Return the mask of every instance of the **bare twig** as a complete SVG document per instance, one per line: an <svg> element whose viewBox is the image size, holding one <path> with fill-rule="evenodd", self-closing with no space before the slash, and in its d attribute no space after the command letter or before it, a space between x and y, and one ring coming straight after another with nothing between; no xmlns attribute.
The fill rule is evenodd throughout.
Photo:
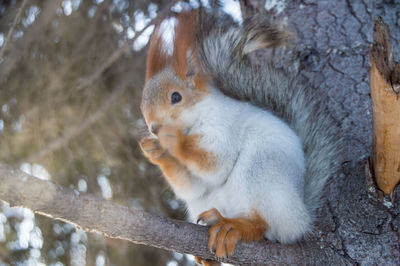
<svg viewBox="0 0 400 266"><path fill-rule="evenodd" d="M81 194L75 190L59 186L51 182L38 179L0 163L0 198L14 206L20 206L28 208L37 213L55 219L74 224L86 231L100 233L108 237L127 240L132 242L199 256L206 259L215 259L207 247L207 228L203 226L166 218L138 210L134 210L89 194ZM324 261L325 263L334 262L339 265L343 265L347 262L331 249L321 249L317 243L310 242L294 245L284 245L264 241L256 243L238 243L235 253L231 257L223 259L222 261L239 265L254 265L277 264L282 265L303 264L312 265L317 257L319 262Z"/></svg>
<svg viewBox="0 0 400 266"><path fill-rule="evenodd" d="M28 1L29 0L24 0L21 5L16 15L12 24L11 28L10 28L3 46L1 50L0 51L0 60L2 59L4 54L11 39L13 33L17 24L19 23L22 12L24 9Z"/></svg>
<svg viewBox="0 0 400 266"><path fill-rule="evenodd" d="M166 17L169 11L179 0L174 0L169 3L164 10L159 13L157 17L152 20L140 31L136 33L135 37L126 42L125 44L111 54L92 74L87 77L81 79L77 85L78 91L88 86L95 80L121 56L136 40L139 36L151 26L156 24L162 20Z"/></svg>

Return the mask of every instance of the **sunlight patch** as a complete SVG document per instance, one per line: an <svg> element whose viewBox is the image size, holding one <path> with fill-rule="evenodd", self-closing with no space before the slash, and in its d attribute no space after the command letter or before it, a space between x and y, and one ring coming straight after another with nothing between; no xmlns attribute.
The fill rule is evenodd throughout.
<svg viewBox="0 0 400 266"><path fill-rule="evenodd" d="M22 25L23 23L24 27L27 27L32 24L35 20L37 16L40 12L40 8L34 5L27 9L25 13L26 13L27 17L22 20Z"/></svg>
<svg viewBox="0 0 400 266"><path fill-rule="evenodd" d="M270 11L275 10L277 14L279 14L284 10L286 6L286 2L283 0L266 0L264 8L268 11Z"/></svg>
<svg viewBox="0 0 400 266"><path fill-rule="evenodd" d="M47 170L42 166L38 164L32 163L22 163L19 169L27 174L28 174L43 180L50 180L51 178L51 177Z"/></svg>
<svg viewBox="0 0 400 266"><path fill-rule="evenodd" d="M238 1L228 0L221 0L222 5L222 9L233 18L235 22L241 23L242 21L242 17L241 12L240 5Z"/></svg>
<svg viewBox="0 0 400 266"><path fill-rule="evenodd" d="M107 177L103 175L99 175L97 178L97 181L102 193L103 198L107 199L111 199L112 197L112 191L110 183Z"/></svg>

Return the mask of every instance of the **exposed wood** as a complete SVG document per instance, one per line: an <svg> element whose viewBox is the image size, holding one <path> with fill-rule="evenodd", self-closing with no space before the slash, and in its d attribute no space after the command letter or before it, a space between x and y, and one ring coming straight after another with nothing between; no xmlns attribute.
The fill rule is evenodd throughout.
<svg viewBox="0 0 400 266"><path fill-rule="evenodd" d="M395 65L393 58L391 41L388 26L383 22L381 18L376 18L374 26L374 42L370 50L370 85L373 108L373 164L375 179L379 188L387 194L391 193L396 185L400 180L400 109L399 78L400 68L399 64Z"/></svg>

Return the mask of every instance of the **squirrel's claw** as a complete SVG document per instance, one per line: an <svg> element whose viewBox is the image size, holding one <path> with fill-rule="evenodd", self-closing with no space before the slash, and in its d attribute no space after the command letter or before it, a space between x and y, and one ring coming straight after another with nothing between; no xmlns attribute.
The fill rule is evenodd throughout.
<svg viewBox="0 0 400 266"><path fill-rule="evenodd" d="M209 241L208 246L211 251L215 250L216 257L225 257L233 254L235 247L236 243L242 239L242 235L244 232L237 228L235 224L231 222L227 221L225 222L216 224L210 228L209 233Z"/></svg>
<svg viewBox="0 0 400 266"><path fill-rule="evenodd" d="M220 262L211 260L205 260L199 257L195 256L194 258L196 263L196 265L201 266L220 266L221 264Z"/></svg>

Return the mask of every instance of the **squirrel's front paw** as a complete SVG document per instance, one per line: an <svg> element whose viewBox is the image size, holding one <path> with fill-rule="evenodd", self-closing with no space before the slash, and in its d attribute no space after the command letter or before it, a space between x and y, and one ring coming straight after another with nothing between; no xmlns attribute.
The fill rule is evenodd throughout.
<svg viewBox="0 0 400 266"><path fill-rule="evenodd" d="M148 138L144 137L139 143L140 146L145 156L150 159L153 163L156 163L158 159L162 157L166 152L161 146L158 140L153 138Z"/></svg>
<svg viewBox="0 0 400 266"><path fill-rule="evenodd" d="M168 151L172 154L176 151L179 147L180 142L183 136L183 131L179 128L173 126L165 125L163 126L162 126L158 134L158 139L162 148Z"/></svg>

